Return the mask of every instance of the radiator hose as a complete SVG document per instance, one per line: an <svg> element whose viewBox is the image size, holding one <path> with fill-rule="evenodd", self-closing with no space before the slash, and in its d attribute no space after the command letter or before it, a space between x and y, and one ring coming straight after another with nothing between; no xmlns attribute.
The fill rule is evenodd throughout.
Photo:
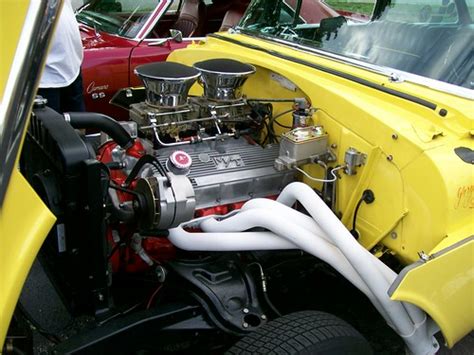
<svg viewBox="0 0 474 355"><path fill-rule="evenodd" d="M69 112L64 114L65 120L71 124L71 126L77 129L97 129L107 134L119 145L123 148L126 149L132 146L134 142L134 140L121 124L112 118L106 115L100 113L82 112Z"/></svg>

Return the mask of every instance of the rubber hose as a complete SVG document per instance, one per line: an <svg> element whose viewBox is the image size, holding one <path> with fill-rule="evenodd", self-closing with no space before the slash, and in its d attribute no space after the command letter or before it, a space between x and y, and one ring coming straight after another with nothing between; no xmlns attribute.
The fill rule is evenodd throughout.
<svg viewBox="0 0 474 355"><path fill-rule="evenodd" d="M77 129L97 129L107 134L120 146L125 149L129 148L134 142L134 140L121 124L112 118L106 115L100 113L80 112L69 112L64 114L65 118L71 125L73 127Z"/></svg>

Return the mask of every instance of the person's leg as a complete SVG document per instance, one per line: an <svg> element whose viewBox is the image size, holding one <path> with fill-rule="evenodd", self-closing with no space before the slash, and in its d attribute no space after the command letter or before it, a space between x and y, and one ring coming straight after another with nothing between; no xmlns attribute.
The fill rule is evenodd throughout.
<svg viewBox="0 0 474 355"><path fill-rule="evenodd" d="M79 74L75 81L68 86L69 87L62 88L61 93L61 106L62 112L81 112L85 111L85 106L83 96L82 76L83 75Z"/></svg>
<svg viewBox="0 0 474 355"><path fill-rule="evenodd" d="M62 113L61 108L60 100L61 100L60 88L39 88L37 94L38 95L42 96L43 98L47 99L47 106L60 113Z"/></svg>

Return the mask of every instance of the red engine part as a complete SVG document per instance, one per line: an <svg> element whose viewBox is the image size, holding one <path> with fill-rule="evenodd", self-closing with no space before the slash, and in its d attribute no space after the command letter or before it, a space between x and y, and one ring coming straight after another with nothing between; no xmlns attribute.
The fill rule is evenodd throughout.
<svg viewBox="0 0 474 355"><path fill-rule="evenodd" d="M239 203L234 203L230 204L217 206L208 208L204 208L196 211L195 216L196 217L202 217L212 215L224 215L236 209L240 209L245 202L237 202Z"/></svg>
<svg viewBox="0 0 474 355"><path fill-rule="evenodd" d="M133 236L136 231L136 225L131 225L121 224L117 226L109 226L107 233L107 239L111 247L111 253L109 257L112 267L113 272L122 272L133 273L146 271L150 266L131 246ZM176 254L176 249L166 237L150 237L142 238L141 246L148 257L155 263L163 263L174 259ZM211 215L224 215L236 209L240 209L246 201L196 210L195 217L201 217ZM99 150L98 160L105 164L113 162L112 155L113 149L117 147L116 142L106 142ZM134 158L138 159L145 154L145 150L141 142L137 139L134 145L126 151L126 154ZM120 186L124 183L127 177L125 173L120 170L110 170L110 177L113 183ZM117 191L120 202L130 201L132 197L129 193L121 191ZM276 195L268 198L276 199ZM134 184L132 181L131 187L133 190Z"/></svg>

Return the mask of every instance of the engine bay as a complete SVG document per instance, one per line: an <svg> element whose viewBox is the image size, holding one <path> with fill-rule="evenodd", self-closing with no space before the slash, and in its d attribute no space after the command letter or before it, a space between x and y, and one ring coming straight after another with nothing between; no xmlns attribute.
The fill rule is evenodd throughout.
<svg viewBox="0 0 474 355"><path fill-rule="evenodd" d="M398 354L431 355L473 348L474 243L472 209L474 205L474 145L471 46L467 46L473 27L472 5L463 1L355 4L312 1L239 1L198 0L140 2L113 0L87 2L72 14L77 1L19 1L2 5L3 45L0 91L0 273L0 354L234 354ZM52 68L71 78L61 87L43 85ZM62 46L63 35L74 35L75 41ZM74 101L68 112L65 101ZM80 22L78 34L73 16Z"/></svg>
<svg viewBox="0 0 474 355"><path fill-rule="evenodd" d="M271 261L269 269L281 264L298 262L304 254L314 257L307 271L300 271L294 280L301 280L319 264L331 266L372 301L388 321L394 316L384 310L389 299L384 290L395 273L358 243L358 230L348 231L338 218L336 186L340 177L355 175L368 157L351 146L343 153L344 161L339 163L324 127L313 122L315 109L307 97L249 97L242 92L243 85L258 71L254 66L229 59L212 59L189 66L173 62L151 63L136 68L135 72L143 81L144 89L124 88L113 98L129 110L129 121L117 121L103 114L70 112L61 115L48 108L44 100L37 98L20 165L24 174L58 220L42 249L42 271L51 270L69 317L93 313L97 327L80 338L72 337L54 346L59 353L75 353L111 349L136 349L136 344L125 344L121 336L146 326L147 332L193 331L197 334L209 333L211 338L192 336L193 341L185 346L172 337L159 343L161 353L184 353L194 346L207 348L211 342L218 348L227 347L232 340L254 331L281 314L268 297L266 262ZM365 270L376 269L384 281L356 272L359 268ZM365 190L360 203L371 204L376 198L371 190ZM317 166L323 175L315 178L303 168L309 165ZM319 186L316 190L297 180L301 174ZM190 90L197 82L202 88L202 95L190 95ZM292 116L289 124L278 121L283 115ZM419 317L404 310L404 317ZM28 306L34 314L35 302ZM155 342L154 337L146 337L147 342ZM413 342L421 344L415 333ZM278 135L276 126L285 131ZM108 331L100 330L105 323Z"/></svg>
<svg viewBox="0 0 474 355"><path fill-rule="evenodd" d="M170 62L149 64L136 68L136 74L143 79L147 100L129 105L130 121L120 123L134 141L130 146L122 146L106 135L102 135L103 144L99 148L99 161L110 169L109 199L113 213L120 220L136 220L141 237L159 235L165 230L176 227L193 218L216 214L225 214L238 209L250 198L276 197L286 185L295 180L296 167L319 160L322 164L333 160L323 128L312 126L311 108L306 98L284 99L251 99L242 95L242 86L255 69L250 65L227 59L216 59L197 63L192 67ZM273 138L269 144L270 126L265 139L265 124L272 115L272 104L273 100L287 103L293 115L292 131L283 137L281 145ZM153 264L152 259L160 259L159 247L153 247L148 240L142 255L143 262L148 265ZM203 96L189 96L188 91L197 80L203 87ZM152 258L145 257L151 250Z"/></svg>

